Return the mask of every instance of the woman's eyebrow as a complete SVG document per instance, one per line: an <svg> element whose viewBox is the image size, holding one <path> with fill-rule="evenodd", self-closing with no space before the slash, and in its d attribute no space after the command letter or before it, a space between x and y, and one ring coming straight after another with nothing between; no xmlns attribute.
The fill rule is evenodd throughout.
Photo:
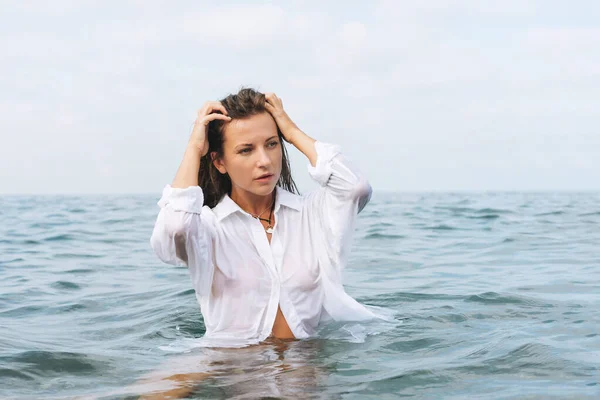
<svg viewBox="0 0 600 400"><path fill-rule="evenodd" d="M273 136L265 140L265 142L269 141L278 137L278 135L274 135L276 136Z"/></svg>
<svg viewBox="0 0 600 400"><path fill-rule="evenodd" d="M250 147L254 146L250 143L244 143L240 144L234 147L237 149L237 148L246 147Z"/></svg>

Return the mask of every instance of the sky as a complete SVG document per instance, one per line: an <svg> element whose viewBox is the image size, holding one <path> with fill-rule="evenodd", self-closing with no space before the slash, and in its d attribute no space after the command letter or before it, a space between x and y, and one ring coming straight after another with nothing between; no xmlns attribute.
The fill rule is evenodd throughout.
<svg viewBox="0 0 600 400"><path fill-rule="evenodd" d="M159 193L172 180L179 165L198 109L208 100L219 100L243 86L276 93L297 125L314 139L341 145L344 154L366 174L375 191L581 191L600 189L600 1L527 0L327 1L266 1L226 2L135 0L41 1L1 1L0 30L0 194ZM290 148L293 174L302 191L314 187L307 172L305 156Z"/></svg>

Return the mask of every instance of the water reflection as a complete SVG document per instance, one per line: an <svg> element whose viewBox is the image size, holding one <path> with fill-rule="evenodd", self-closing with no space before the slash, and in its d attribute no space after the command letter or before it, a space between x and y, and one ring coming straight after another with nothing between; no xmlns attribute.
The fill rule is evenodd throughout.
<svg viewBox="0 0 600 400"><path fill-rule="evenodd" d="M191 396L195 398L224 398L231 399L254 398L319 398L319 388L325 386L328 371L317 363L324 340L291 340L269 339L261 344L240 349L222 348L203 348L195 349L190 353L173 357L133 386L128 388L127 393L141 395L141 399L182 398Z"/></svg>

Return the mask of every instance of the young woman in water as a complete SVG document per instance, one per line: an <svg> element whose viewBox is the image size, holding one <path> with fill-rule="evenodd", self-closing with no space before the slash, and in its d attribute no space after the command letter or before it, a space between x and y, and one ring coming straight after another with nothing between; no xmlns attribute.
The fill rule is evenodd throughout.
<svg viewBox="0 0 600 400"><path fill-rule="evenodd" d="M281 99L273 93L262 94L252 89L244 89L219 101L209 101L200 109L181 164L171 185L166 186L159 202L160 210L151 239L151 245L158 257L166 263L188 266L206 328L200 345L208 347L238 347L261 343L268 339L301 339L314 336L319 325L326 320L347 321L365 320L378 316L345 293L341 276L349 251L354 221L371 197L371 188L367 181L349 161L344 158L337 146L316 141L300 130L284 110ZM284 142L290 143L307 157L309 174L321 187L301 197L293 180Z"/></svg>

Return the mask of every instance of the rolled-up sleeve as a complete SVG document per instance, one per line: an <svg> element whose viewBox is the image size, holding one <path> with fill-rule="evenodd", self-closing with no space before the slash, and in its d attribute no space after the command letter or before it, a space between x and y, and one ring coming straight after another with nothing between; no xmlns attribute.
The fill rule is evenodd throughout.
<svg viewBox="0 0 600 400"><path fill-rule="evenodd" d="M317 153L317 159L314 167L309 165L308 170L309 174L321 187L309 196L311 212L316 218L314 223L319 225L324 236L323 238L331 264L336 269L342 269L345 265L349 252L357 214L362 210L371 198L372 190L371 186L359 169L343 156L339 146L315 141L315 149Z"/></svg>
<svg viewBox="0 0 600 400"><path fill-rule="evenodd" d="M174 265L184 265L189 267L191 277L195 287L200 294L206 293L212 281L213 270L212 255L212 231L203 205L204 199L202 190L199 186L194 186L183 189L166 186L158 203L160 208L150 241L151 246L155 253L163 262Z"/></svg>

